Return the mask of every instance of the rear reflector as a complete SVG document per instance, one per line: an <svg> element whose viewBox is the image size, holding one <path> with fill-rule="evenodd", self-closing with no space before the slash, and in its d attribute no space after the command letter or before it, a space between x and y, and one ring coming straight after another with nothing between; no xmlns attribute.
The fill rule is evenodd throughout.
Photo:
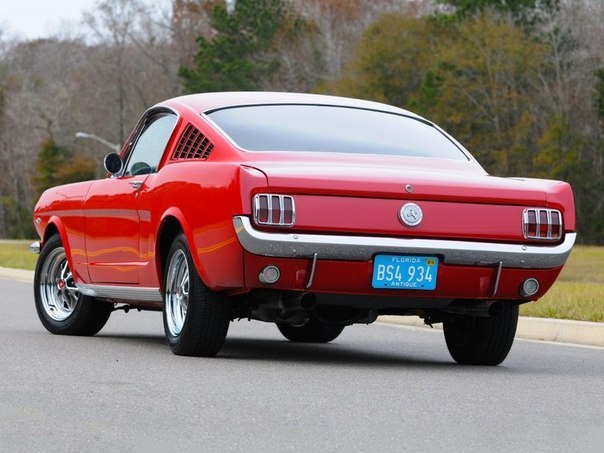
<svg viewBox="0 0 604 453"><path fill-rule="evenodd" d="M257 194L254 198L254 213L253 213L256 224L270 226L293 226L295 221L295 206L293 197L284 195L264 194Z"/></svg>
<svg viewBox="0 0 604 453"><path fill-rule="evenodd" d="M525 209L523 212L522 223L523 221L523 233L525 238L529 239L560 240L562 233L562 216L560 212L556 210L546 209L538 209Z"/></svg>

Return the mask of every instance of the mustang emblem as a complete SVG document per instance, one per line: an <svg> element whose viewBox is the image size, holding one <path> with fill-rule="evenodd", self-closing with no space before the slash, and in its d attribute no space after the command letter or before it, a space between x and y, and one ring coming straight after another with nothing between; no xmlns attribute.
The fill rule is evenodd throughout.
<svg viewBox="0 0 604 453"><path fill-rule="evenodd" d="M416 226L420 224L423 218L423 214L421 208L417 205L413 203L408 203L403 205L399 212L399 217L403 224L407 226L412 227Z"/></svg>

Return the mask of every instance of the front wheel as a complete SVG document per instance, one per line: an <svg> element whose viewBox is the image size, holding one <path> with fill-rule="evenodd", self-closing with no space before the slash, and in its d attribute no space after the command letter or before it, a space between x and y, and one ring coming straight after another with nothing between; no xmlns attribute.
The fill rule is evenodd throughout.
<svg viewBox="0 0 604 453"><path fill-rule="evenodd" d="M476 365L498 365L506 358L511 348L514 338L518 321L519 309L518 305L505 302L502 311L495 316L489 317L478 317L453 315L444 319L443 326L445 339L449 351L454 360L461 364Z"/></svg>
<svg viewBox="0 0 604 453"><path fill-rule="evenodd" d="M344 326L330 325L324 323L318 319L314 318L310 318L307 322L301 325L294 325L283 323L277 323L277 326L282 335L289 340L295 342L324 343L330 342L336 338L342 333Z"/></svg>
<svg viewBox="0 0 604 453"><path fill-rule="evenodd" d="M171 350L177 355L194 356L215 356L224 344L230 321L230 310L227 298L223 294L209 290L200 278L194 266L184 234L180 234L174 241L168 255L164 275L164 302L163 315L165 334Z"/></svg>
<svg viewBox="0 0 604 453"><path fill-rule="evenodd" d="M74 279L66 258L65 250L59 235L53 235L45 244L40 254L36 267L34 279L34 296L36 308L40 320L48 331L54 334L90 336L96 334L106 323L113 309L113 305L81 294L75 284Z"/></svg>

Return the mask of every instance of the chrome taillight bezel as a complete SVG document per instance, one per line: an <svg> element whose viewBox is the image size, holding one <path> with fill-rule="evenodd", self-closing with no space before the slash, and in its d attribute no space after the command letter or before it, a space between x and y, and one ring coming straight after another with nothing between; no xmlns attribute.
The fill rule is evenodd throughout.
<svg viewBox="0 0 604 453"><path fill-rule="evenodd" d="M557 241L562 238L563 230L563 224L562 213L558 210L542 208L530 208L524 210L522 216L522 224L524 239L539 240Z"/></svg>
<svg viewBox="0 0 604 453"><path fill-rule="evenodd" d="M296 215L295 205L295 201L293 197L288 195L272 194L255 194L253 201L253 217L256 224L261 226L280 227L294 227ZM263 213L263 209L266 209L266 217ZM265 202L266 208L262 207ZM277 215L274 214L277 210Z"/></svg>

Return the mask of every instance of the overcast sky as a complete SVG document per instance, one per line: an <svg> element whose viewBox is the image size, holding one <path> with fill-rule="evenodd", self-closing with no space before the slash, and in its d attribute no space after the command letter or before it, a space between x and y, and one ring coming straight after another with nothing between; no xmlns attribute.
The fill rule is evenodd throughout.
<svg viewBox="0 0 604 453"><path fill-rule="evenodd" d="M61 34L61 30L68 25L77 31L83 10L84 11L92 9L97 0L0 0L0 27L6 35L26 39L33 39L57 34Z"/></svg>
<svg viewBox="0 0 604 453"><path fill-rule="evenodd" d="M72 31L79 31L82 12L92 10L99 0L0 0L0 28L6 36L24 39L33 39L55 35L61 35L64 29L68 28Z"/></svg>

